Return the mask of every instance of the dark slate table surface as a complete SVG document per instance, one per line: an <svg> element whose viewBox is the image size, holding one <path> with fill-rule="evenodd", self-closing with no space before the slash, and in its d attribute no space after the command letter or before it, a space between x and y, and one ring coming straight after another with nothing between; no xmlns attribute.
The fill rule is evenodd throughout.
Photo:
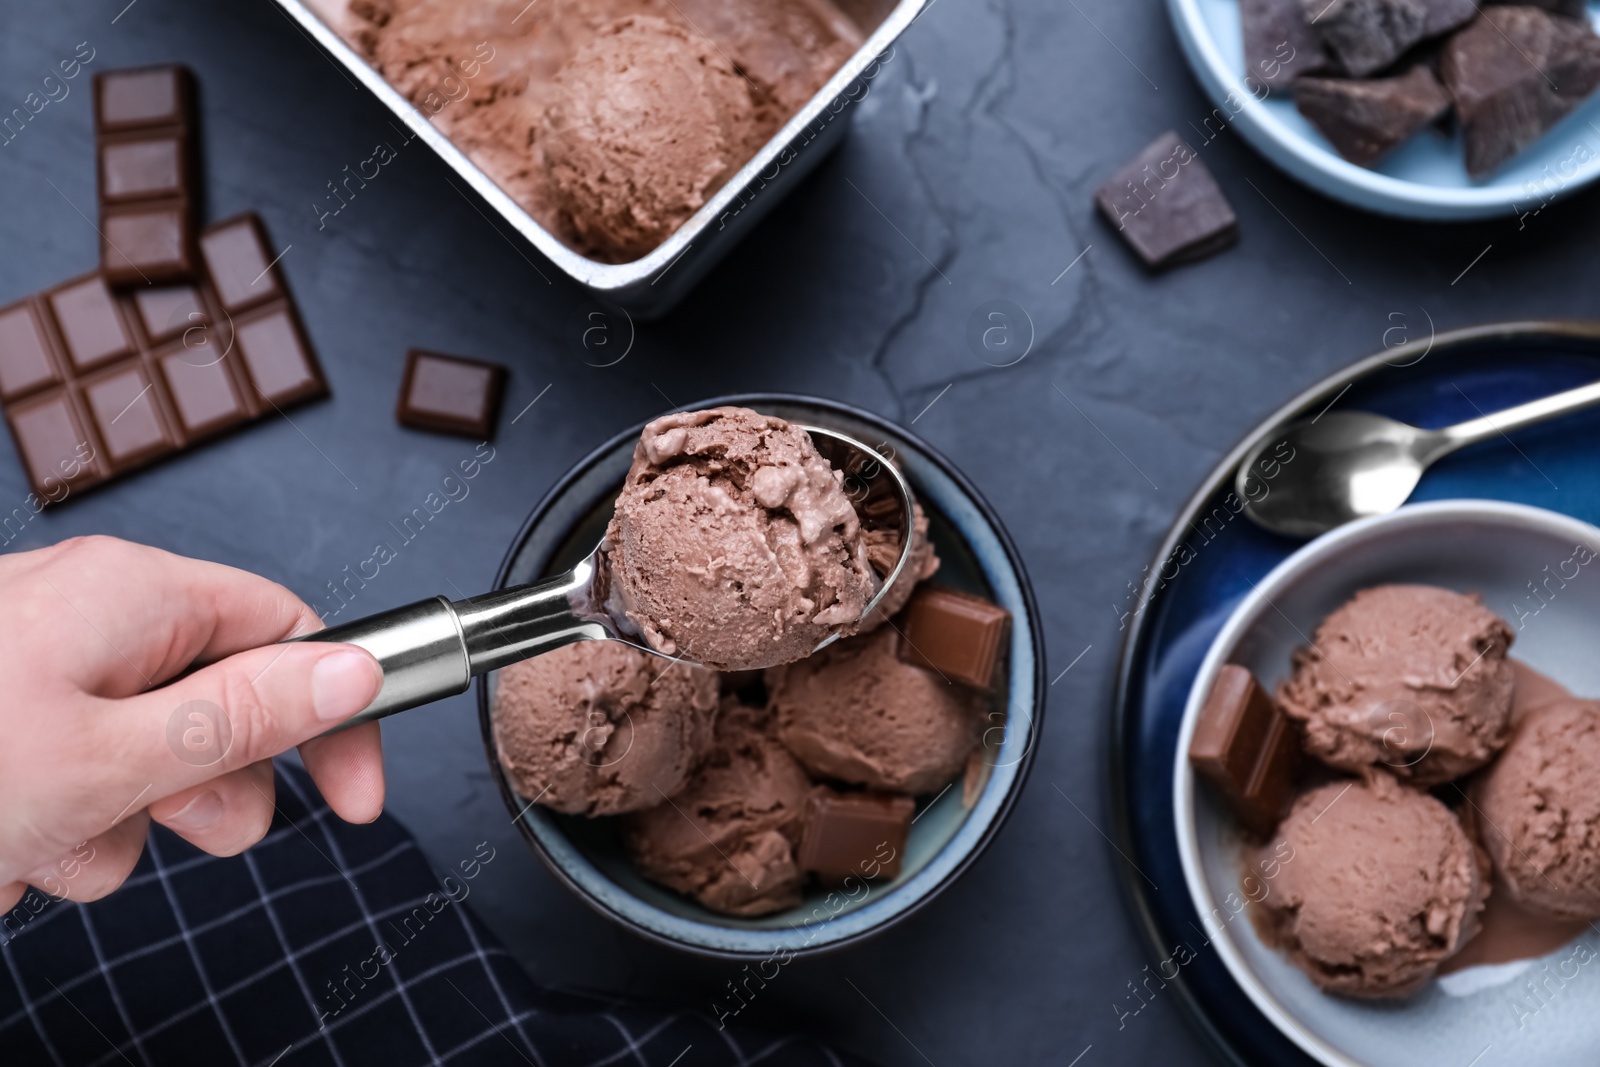
<svg viewBox="0 0 1600 1067"><path fill-rule="evenodd" d="M501 361L513 368L506 416L548 393L497 441L497 460L359 595L362 611L484 589L529 507L569 465L618 429L671 406L734 390L785 390L836 397L909 424L963 467L993 502L1025 555L1041 604L1052 677L1083 656L1051 690L1045 742L1017 811L985 859L938 902L879 940L827 959L790 965L749 1010L773 1026L806 1028L887 1064L1069 1063L1092 1044L1081 1064L1204 1063L1210 1058L1170 993L1125 1019L1116 1010L1147 961L1120 890L1104 798L1109 708L1119 640L1117 609L1180 505L1220 456L1263 416L1298 390L1409 329L1594 314L1593 241L1600 198L1588 195L1529 220L1440 227L1369 218L1310 193L1266 165L1229 132L1201 151L1240 214L1241 244L1211 261L1150 278L1091 209L1097 182L1164 129L1186 130L1209 113L1156 0L938 2L900 42L840 150L665 321L644 327L623 363L596 369L563 336L579 294L542 280L517 249L446 183L449 171L420 144L410 146L321 230L316 215L328 182L397 136L383 108L351 83L269 0L86 0L9 6L0 11L0 111L8 113L85 40L94 70L178 59L199 74L209 217L255 208L266 219L330 380L334 398L234 436L38 518L12 550L100 531L263 572L315 603L472 450L470 442L400 430L392 414L404 350L414 345ZM468 696L386 724L390 806L444 868L488 838L504 857L473 893L477 909L540 981L681 1000L704 1008L736 968L659 949L609 925L560 887L520 844L489 781ZM81 77L0 151L0 304L92 267L94 182L89 79ZM1024 307L1037 329L1032 352L1009 368L986 366L964 342L973 311L996 298ZM0 450L0 501L23 501L27 488L6 439ZM1051 784L1082 798L1077 812Z"/></svg>

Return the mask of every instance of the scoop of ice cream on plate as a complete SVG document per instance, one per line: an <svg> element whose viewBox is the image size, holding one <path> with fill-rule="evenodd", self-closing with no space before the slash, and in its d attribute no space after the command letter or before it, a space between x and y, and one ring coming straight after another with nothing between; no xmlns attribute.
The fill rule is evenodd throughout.
<svg viewBox="0 0 1600 1067"><path fill-rule="evenodd" d="M1504 745L1508 734L1515 675L1506 654L1514 638L1510 626L1473 596L1426 585L1385 585L1361 591L1322 622L1309 645L1296 652L1292 677L1279 688L1278 699L1285 712L1303 724L1306 750L1329 765L1354 773L1376 767L1421 786L1443 783L1485 765Z"/></svg>
<svg viewBox="0 0 1600 1067"><path fill-rule="evenodd" d="M606 535L613 595L621 611L654 650L722 670L764 667L801 659L831 637L855 632L880 585L870 566L860 521L843 487L843 474L827 463L802 427L746 409L726 407L664 416L645 427Z"/></svg>
<svg viewBox="0 0 1600 1067"><path fill-rule="evenodd" d="M1486 862L1454 813L1436 798L1374 771L1368 779L1328 783L1300 796L1262 856L1277 863L1278 874L1260 905L1267 937L1278 942L1298 966L1324 991L1359 998L1401 997L1416 992L1474 935L1489 887Z"/></svg>

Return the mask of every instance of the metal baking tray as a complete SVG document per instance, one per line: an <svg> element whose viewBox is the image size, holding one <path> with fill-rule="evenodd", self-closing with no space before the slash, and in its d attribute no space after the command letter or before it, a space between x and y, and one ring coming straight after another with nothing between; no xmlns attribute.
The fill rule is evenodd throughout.
<svg viewBox="0 0 1600 1067"><path fill-rule="evenodd" d="M602 263L574 252L529 215L339 36L304 0L275 0L327 52L362 83L530 243L546 263L596 296L643 320L668 313L739 240L841 142L855 105L865 98L898 36L919 16L930 0L841 0L840 6L862 26L876 25L863 44L833 76L719 191L660 246L642 258L625 264Z"/></svg>

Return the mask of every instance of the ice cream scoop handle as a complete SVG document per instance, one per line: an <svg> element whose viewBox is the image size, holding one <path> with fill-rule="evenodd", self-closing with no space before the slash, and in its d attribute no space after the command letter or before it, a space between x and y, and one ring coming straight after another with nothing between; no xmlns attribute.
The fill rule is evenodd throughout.
<svg viewBox="0 0 1600 1067"><path fill-rule="evenodd" d="M593 599L589 584L595 568L588 560L570 572L545 581L509 588L454 603L440 596L305 636L296 640L350 643L366 649L378 660L384 671L384 683L373 703L338 729L373 720L466 691L472 677L579 640L611 637L603 622L579 613Z"/></svg>

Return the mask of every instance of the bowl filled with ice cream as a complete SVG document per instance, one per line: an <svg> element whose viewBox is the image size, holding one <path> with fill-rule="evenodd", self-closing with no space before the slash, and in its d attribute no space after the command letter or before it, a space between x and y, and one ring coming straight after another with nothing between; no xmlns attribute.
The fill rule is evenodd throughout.
<svg viewBox="0 0 1600 1067"><path fill-rule="evenodd" d="M663 313L843 137L852 107L869 92L881 56L922 9L925 0L471 0L277 0L311 34L408 125L411 133L381 147L371 174L332 180L318 217L340 212L382 165L415 138L426 142L561 272L638 315Z"/></svg>
<svg viewBox="0 0 1600 1067"><path fill-rule="evenodd" d="M1042 658L1031 593L1015 549L977 492L947 461L895 426L841 404L764 394L715 400L623 432L581 462L535 509L506 559L497 584L509 586L563 570L604 536L613 574L612 614L637 622L642 648L614 641L580 642L491 674L480 682L480 719L493 774L525 838L553 873L595 909L646 937L699 953L779 961L856 942L910 915L962 874L999 830L1025 779L1040 727ZM872 611L862 614L905 547L880 514L889 504L829 468L800 425L843 432L874 447L913 487L915 517L901 573Z"/></svg>
<svg viewBox="0 0 1600 1067"><path fill-rule="evenodd" d="M1492 1045L1504 1062L1591 1063L1600 989L1579 977L1600 952L1600 801L1600 659L1600 586L1588 572L1600 550L1600 529L1554 512L1486 500L1418 504L1340 528L1289 556L1234 608L1203 662L1186 708L1173 781L1180 856L1206 939L1262 1014L1318 1062L1340 1065L1470 1063Z"/></svg>

